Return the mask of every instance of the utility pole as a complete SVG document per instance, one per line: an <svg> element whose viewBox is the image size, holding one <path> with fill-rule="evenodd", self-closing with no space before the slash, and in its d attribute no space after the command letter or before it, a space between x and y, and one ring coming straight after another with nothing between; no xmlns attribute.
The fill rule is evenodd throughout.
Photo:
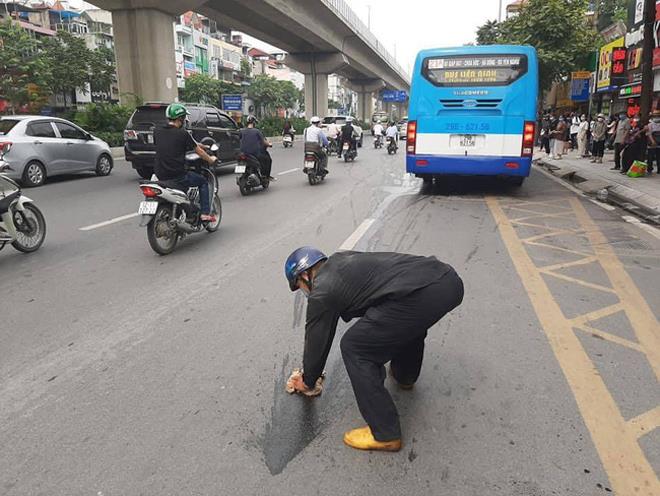
<svg viewBox="0 0 660 496"><path fill-rule="evenodd" d="M501 22L502 18L502 0L499 0L498 20L498 23Z"/></svg>
<svg viewBox="0 0 660 496"><path fill-rule="evenodd" d="M653 97L654 76L653 71L653 53L655 46L655 12L656 0L645 0L644 9L644 34L642 54L642 88L640 98L640 107L641 121L642 125L646 124L649 120Z"/></svg>

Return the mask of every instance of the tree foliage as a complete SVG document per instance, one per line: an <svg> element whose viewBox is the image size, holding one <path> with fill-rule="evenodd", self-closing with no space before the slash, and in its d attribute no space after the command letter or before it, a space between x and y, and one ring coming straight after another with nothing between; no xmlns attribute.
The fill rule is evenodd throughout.
<svg viewBox="0 0 660 496"><path fill-rule="evenodd" d="M553 82L562 80L573 71L586 68L591 54L597 49L598 36L595 30L586 20L588 0L530 0L521 7L520 13L500 23L490 21L479 28L482 37L478 44L511 44L530 45L536 48L539 60L540 84L542 89L549 89Z"/></svg>
<svg viewBox="0 0 660 496"><path fill-rule="evenodd" d="M598 0L596 3L596 11L598 15L597 28L601 30L617 21L621 21L625 22L627 20L629 4L628 0Z"/></svg>
<svg viewBox="0 0 660 496"><path fill-rule="evenodd" d="M86 92L91 76L90 64L91 60L91 52L87 47L84 40L64 31L59 31L55 37L45 38L41 44L41 56L48 66L47 86L53 94L61 94L64 98L64 105L67 106L67 98L77 89Z"/></svg>
<svg viewBox="0 0 660 496"><path fill-rule="evenodd" d="M271 76L262 74L255 77L252 81L248 91L248 95L255 103L259 115L274 115L277 109L281 108L286 109L293 108L300 99L300 92L296 86L290 81L281 81Z"/></svg>
<svg viewBox="0 0 660 496"><path fill-rule="evenodd" d="M180 94L183 101L194 103L204 103L218 105L223 94L235 94L243 92L239 85L215 79L205 74L198 73L187 77L185 83L185 87Z"/></svg>
<svg viewBox="0 0 660 496"><path fill-rule="evenodd" d="M39 55L37 41L29 35L26 31L9 21L0 22L0 97L6 98L9 103L10 112L14 112L23 106L38 102L42 97L42 87L46 78L46 65Z"/></svg>
<svg viewBox="0 0 660 496"><path fill-rule="evenodd" d="M115 59L113 50L106 47L100 47L95 50L91 51L89 55L89 67L88 80L92 92L110 93L112 85L115 80Z"/></svg>

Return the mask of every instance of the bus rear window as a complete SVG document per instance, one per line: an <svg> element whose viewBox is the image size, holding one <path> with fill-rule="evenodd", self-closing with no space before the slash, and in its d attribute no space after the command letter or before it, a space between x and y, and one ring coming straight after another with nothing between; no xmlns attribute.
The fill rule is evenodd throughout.
<svg viewBox="0 0 660 496"><path fill-rule="evenodd" d="M517 80L527 72L527 57L523 55L464 55L428 58L424 60L422 70L423 76L433 84L442 87L506 86Z"/></svg>

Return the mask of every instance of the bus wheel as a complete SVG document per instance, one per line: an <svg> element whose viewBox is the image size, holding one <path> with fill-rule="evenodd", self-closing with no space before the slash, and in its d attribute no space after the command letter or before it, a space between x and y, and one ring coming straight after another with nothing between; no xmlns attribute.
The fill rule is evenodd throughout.
<svg viewBox="0 0 660 496"><path fill-rule="evenodd" d="M519 187L523 185L525 177L512 177L510 178L509 179L509 183L512 185L516 187Z"/></svg>
<svg viewBox="0 0 660 496"><path fill-rule="evenodd" d="M423 176L423 180L424 184L432 184L433 182L433 176L425 175L427 176Z"/></svg>

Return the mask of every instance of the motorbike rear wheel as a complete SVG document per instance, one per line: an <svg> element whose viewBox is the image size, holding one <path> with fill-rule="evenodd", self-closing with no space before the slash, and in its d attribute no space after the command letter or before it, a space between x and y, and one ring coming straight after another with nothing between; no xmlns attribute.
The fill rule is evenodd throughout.
<svg viewBox="0 0 660 496"><path fill-rule="evenodd" d="M149 243L152 249L160 255L167 255L173 252L176 247L179 237L178 233L168 225L171 220L171 210L168 206L161 204L158 208L154 217L147 226L147 235Z"/></svg>
<svg viewBox="0 0 660 496"><path fill-rule="evenodd" d="M19 212L14 212L14 222L17 228L17 232L16 239L12 242L12 246L17 250L24 253L32 253L39 249L45 240L46 232L46 225L44 217L40 210L33 204L29 203L25 205L25 210L24 214L30 224L28 233L21 231L23 219Z"/></svg>
<svg viewBox="0 0 660 496"><path fill-rule="evenodd" d="M309 173L308 176L308 180L310 185L314 185L317 184L317 179L316 174L312 173Z"/></svg>
<svg viewBox="0 0 660 496"><path fill-rule="evenodd" d="M247 181L247 177L243 176L239 178L237 182L240 192L242 196L247 196L250 192L251 188L248 186Z"/></svg>
<svg viewBox="0 0 660 496"><path fill-rule="evenodd" d="M216 221L213 223L208 223L206 226L206 230L209 232L216 232L220 226L222 218L222 206L220 197L216 194L213 199L212 212L216 217Z"/></svg>

